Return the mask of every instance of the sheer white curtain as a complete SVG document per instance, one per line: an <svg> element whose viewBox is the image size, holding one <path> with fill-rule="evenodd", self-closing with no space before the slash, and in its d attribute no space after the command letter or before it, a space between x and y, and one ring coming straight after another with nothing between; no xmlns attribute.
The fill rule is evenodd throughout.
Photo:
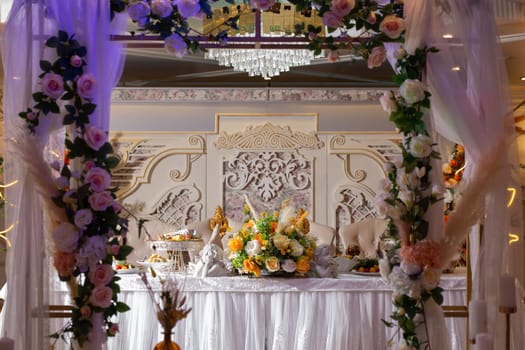
<svg viewBox="0 0 525 350"><path fill-rule="evenodd" d="M53 284L48 282L57 276L49 264L51 246L47 240L49 228L48 188L42 179L49 178L51 174L46 164L50 159L51 154L63 155L63 133L60 116L54 118L50 116L43 118L35 136L29 135L18 113L32 106L31 93L38 88L37 79L40 71L39 62L42 57L52 55L52 51L44 50L44 42L49 35L56 35L59 29L68 31L70 35L76 32L76 38L88 49L87 70L97 78L97 95L93 102L98 105L91 122L105 129L109 130L109 111L111 90L120 76L124 64L120 45L110 41L109 34L120 32L124 22L121 17L109 24L109 2L105 0L72 0L68 1L50 0L33 1L15 0L4 31L2 55L4 67L5 177L6 182L18 180L18 184L8 189L6 195L10 204L6 209L6 222L17 224L9 234L13 244L7 254L7 287L6 301L0 325L0 333L15 339L17 349L43 349L47 347L49 331L43 319L31 315L39 306L47 304L47 294Z"/></svg>
<svg viewBox="0 0 525 350"><path fill-rule="evenodd" d="M509 193L506 187L515 187L519 194L520 186L512 175L516 170L515 135L503 57L497 39L497 32L492 1L487 0L421 1L405 1L412 13L428 13L428 21L412 21L420 27L410 27L410 33L426 32L426 38L415 37L412 47L424 45L437 47L440 51L428 56L426 81L432 94L432 114L436 130L447 139L465 145L467 156L467 166L463 201L458 203L457 214L450 217L445 233L451 245L456 245L467 236L469 226L475 223L475 219L482 220L484 229L479 262L479 278L474 279L474 292L489 303L489 329L496 329L496 348L503 348L504 335L498 325L502 324L498 310L498 284L501 273L506 270L519 277L523 274L523 253L513 254L509 249L507 234L512 230L522 236L520 200L508 210ZM522 344L522 333L514 332L514 344ZM452 39L443 38L444 33L452 35Z"/></svg>

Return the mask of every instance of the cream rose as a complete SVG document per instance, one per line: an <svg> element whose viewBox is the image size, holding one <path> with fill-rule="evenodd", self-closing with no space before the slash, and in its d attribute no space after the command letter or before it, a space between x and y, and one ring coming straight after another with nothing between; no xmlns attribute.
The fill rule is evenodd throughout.
<svg viewBox="0 0 525 350"><path fill-rule="evenodd" d="M332 2L330 8L331 11L338 14L342 17L348 15L355 6L355 0L332 0Z"/></svg>
<svg viewBox="0 0 525 350"><path fill-rule="evenodd" d="M261 254L261 246L258 240L252 240L247 242L244 248L245 252L249 255L247 256L255 256Z"/></svg>
<svg viewBox="0 0 525 350"><path fill-rule="evenodd" d="M265 262L266 269L270 272L274 272L279 271L280 267L280 263L278 258L274 256L270 256L272 257L267 258Z"/></svg>
<svg viewBox="0 0 525 350"><path fill-rule="evenodd" d="M81 229L85 229L87 225L91 223L93 219L93 215L90 209L80 209L75 213L74 220L76 226Z"/></svg>
<svg viewBox="0 0 525 350"><path fill-rule="evenodd" d="M96 286L92 291L92 293L90 297L91 304L97 307L103 308L107 308L111 305L112 297L112 289L108 287L104 286Z"/></svg>
<svg viewBox="0 0 525 350"><path fill-rule="evenodd" d="M55 244L57 250L70 253L76 249L78 241L80 237L80 233L78 228L68 222L64 222L57 226L53 232L53 236Z"/></svg>
<svg viewBox="0 0 525 350"><path fill-rule="evenodd" d="M90 205L92 210L97 211L104 211L109 207L111 206L113 202L113 198L110 192L108 191L105 191L101 192L96 192L90 195L88 199Z"/></svg>
<svg viewBox="0 0 525 350"><path fill-rule="evenodd" d="M276 248L282 251L287 250L290 244L290 239L286 236L278 233L274 235L273 239L273 243Z"/></svg>
<svg viewBox="0 0 525 350"><path fill-rule="evenodd" d="M176 33L173 33L173 34L165 39L165 42L164 47L167 52L173 54L177 57L181 58L185 56L188 52L187 45L186 43L181 36Z"/></svg>
<svg viewBox="0 0 525 350"><path fill-rule="evenodd" d="M151 12L161 18L169 17L173 11L173 7L170 1L166 0L152 0L150 8L151 8Z"/></svg>
<svg viewBox="0 0 525 350"><path fill-rule="evenodd" d="M379 27L379 30L387 36L392 39L397 39L405 29L405 23L403 19L394 15L389 15L384 18Z"/></svg>
<svg viewBox="0 0 525 350"><path fill-rule="evenodd" d="M145 1L141 1L135 3L128 6L128 14L131 19L136 22L139 21L143 18L149 16L149 15L151 11L149 4Z"/></svg>
<svg viewBox="0 0 525 350"><path fill-rule="evenodd" d="M89 272L88 276L90 281L96 286L105 286L109 284L112 280L114 275L114 272L111 266L107 264L100 264L102 265L97 265L95 269Z"/></svg>
<svg viewBox="0 0 525 350"><path fill-rule="evenodd" d="M91 189L96 192L101 192L105 190L110 186L111 182L111 177L109 173L105 169L98 167L94 167L87 171L85 178L85 182L90 184Z"/></svg>
<svg viewBox="0 0 525 350"><path fill-rule="evenodd" d="M383 64L386 59L387 55L385 48L382 46L377 46L372 49L372 50L368 58L367 64L369 69L376 68L374 67L379 67Z"/></svg>
<svg viewBox="0 0 525 350"><path fill-rule="evenodd" d="M176 3L177 8L179 12L183 18L188 18L193 17L198 15L201 9L200 5L198 0L177 0Z"/></svg>
<svg viewBox="0 0 525 350"><path fill-rule="evenodd" d="M421 276L422 285L424 289L429 290L436 288L439 283L441 275L441 271L439 269L429 268L425 268L422 273Z"/></svg>
<svg viewBox="0 0 525 350"><path fill-rule="evenodd" d="M95 96L96 88L95 79L93 75L89 73L84 73L77 81L77 91L80 96L85 99L91 99Z"/></svg>
<svg viewBox="0 0 525 350"><path fill-rule="evenodd" d="M391 113L397 111L397 105L395 101L392 97L392 93L390 92L384 92L384 93L379 99L379 101L384 111L390 114Z"/></svg>
<svg viewBox="0 0 525 350"><path fill-rule="evenodd" d="M424 158L429 156L432 152L432 139L425 135L418 135L410 138L410 143L409 150L411 155L417 158Z"/></svg>
<svg viewBox="0 0 525 350"><path fill-rule="evenodd" d="M84 134L84 139L90 148L91 148L96 151L98 151L106 142L107 138L107 134L102 130L96 127L92 126L87 126L85 131Z"/></svg>
<svg viewBox="0 0 525 350"><path fill-rule="evenodd" d="M62 95L64 91L63 82L62 76L54 73L46 73L42 78L41 82L42 84L44 94L53 99L58 99Z"/></svg>
<svg viewBox="0 0 525 350"><path fill-rule="evenodd" d="M290 241L291 255L297 257L303 255L304 249L304 247L295 239L291 239Z"/></svg>
<svg viewBox="0 0 525 350"><path fill-rule="evenodd" d="M296 271L296 264L294 260L290 259L286 259L283 264L282 267L282 269L286 272L291 273Z"/></svg>
<svg viewBox="0 0 525 350"><path fill-rule="evenodd" d="M425 99L425 87L423 83L416 79L406 79L401 85L399 91L400 95L404 98L407 104L411 105L421 101Z"/></svg>

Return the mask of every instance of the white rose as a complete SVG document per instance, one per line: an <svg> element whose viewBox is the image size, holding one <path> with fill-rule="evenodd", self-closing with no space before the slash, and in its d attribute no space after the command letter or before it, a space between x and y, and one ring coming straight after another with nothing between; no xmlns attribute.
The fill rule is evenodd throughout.
<svg viewBox="0 0 525 350"><path fill-rule="evenodd" d="M187 45L183 38L178 34L177 33L173 33L173 34L165 39L165 43L164 47L166 51L180 58L184 57L188 52Z"/></svg>
<svg viewBox="0 0 525 350"><path fill-rule="evenodd" d="M94 270L97 264L100 260L104 259L107 253L107 240L101 235L94 236L88 237L86 241L80 249L76 257L77 265L81 272L85 272L89 270Z"/></svg>
<svg viewBox="0 0 525 350"><path fill-rule="evenodd" d="M256 240L252 240L247 242L244 248L249 257L250 256L255 256L260 254L261 252L261 248L260 243Z"/></svg>
<svg viewBox="0 0 525 350"><path fill-rule="evenodd" d="M425 87L423 83L416 79L406 79L401 85L399 91L400 95L404 98L407 104L411 105L415 103L419 102L425 99Z"/></svg>
<svg viewBox="0 0 525 350"><path fill-rule="evenodd" d="M425 290L431 290L435 288L438 284L440 280L441 275L441 271L439 269L429 268L425 268L421 276L422 285Z"/></svg>
<svg viewBox="0 0 525 350"><path fill-rule="evenodd" d="M90 209L79 209L75 214L74 221L76 226L81 229L85 229L87 225L88 225L92 222L93 218L93 215Z"/></svg>
<svg viewBox="0 0 525 350"><path fill-rule="evenodd" d="M432 139L425 135L418 135L411 138L410 142L409 149L411 155L417 158L424 158L429 156L432 152Z"/></svg>
<svg viewBox="0 0 525 350"><path fill-rule="evenodd" d="M402 263L401 261L400 267L404 273L410 276L413 275L417 275L421 273L421 269L422 270L420 265L413 263L408 263L403 261Z"/></svg>
<svg viewBox="0 0 525 350"><path fill-rule="evenodd" d="M286 259L283 264L282 267L282 269L286 272L290 273L295 272L296 268L296 264L294 260L290 259Z"/></svg>
<svg viewBox="0 0 525 350"><path fill-rule="evenodd" d="M135 3L128 6L128 14L131 19L136 22L141 20L143 17L147 17L150 13L150 9L149 4L145 1L141 1L136 3Z"/></svg>
<svg viewBox="0 0 525 350"><path fill-rule="evenodd" d="M400 168L397 173L396 176L396 183L400 189L400 190L405 191L409 191L419 186L420 181L419 179L414 172L407 174L405 168Z"/></svg>
<svg viewBox="0 0 525 350"><path fill-rule="evenodd" d="M290 240L291 255L297 257L303 255L304 249L304 247L295 239L291 239L293 240Z"/></svg>
<svg viewBox="0 0 525 350"><path fill-rule="evenodd" d="M413 191L400 191L398 195L398 198L404 203L407 208L411 208L413 205L415 201L415 195Z"/></svg>
<svg viewBox="0 0 525 350"><path fill-rule="evenodd" d="M377 195L376 196L374 200L374 205L376 213L379 218L385 218L389 215L388 214L392 207L389 203L386 202L386 200L392 200L392 195L391 197L390 193L385 192Z"/></svg>
<svg viewBox="0 0 525 350"><path fill-rule="evenodd" d="M55 244L57 250L69 253L73 252L76 248L80 235L79 229L70 223L68 222L62 222L53 232L53 236Z"/></svg>
<svg viewBox="0 0 525 350"><path fill-rule="evenodd" d="M397 110L397 106L395 102L392 97L392 93L390 92L385 92L379 99L379 101L384 111L390 114L391 113L396 111Z"/></svg>

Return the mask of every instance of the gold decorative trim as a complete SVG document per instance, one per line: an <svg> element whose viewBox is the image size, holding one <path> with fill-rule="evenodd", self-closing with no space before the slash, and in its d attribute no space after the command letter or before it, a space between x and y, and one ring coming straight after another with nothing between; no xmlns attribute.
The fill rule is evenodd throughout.
<svg viewBox="0 0 525 350"><path fill-rule="evenodd" d="M302 149L320 149L324 147L324 142L320 140L315 132L306 133L300 132L293 132L289 126L278 126L268 122L260 126L249 126L243 131L230 134L222 131L215 145L218 149L272 149L289 150L301 148Z"/></svg>
<svg viewBox="0 0 525 350"><path fill-rule="evenodd" d="M318 122L319 118L318 113L226 113L223 112L215 114L215 132L217 135L220 131L220 123L221 119L232 118L265 118L272 119L277 118L282 119L303 117L304 118L312 118L314 125L314 130L317 134L318 130Z"/></svg>

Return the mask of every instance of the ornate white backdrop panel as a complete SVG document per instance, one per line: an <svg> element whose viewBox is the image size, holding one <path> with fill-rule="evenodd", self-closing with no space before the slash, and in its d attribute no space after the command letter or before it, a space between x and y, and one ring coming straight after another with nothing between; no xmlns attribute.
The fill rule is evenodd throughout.
<svg viewBox="0 0 525 350"><path fill-rule="evenodd" d="M308 209L311 220L337 229L341 224L357 222L374 215L373 200L377 183L384 176L383 163L397 155L398 134L383 132L319 132L317 113L258 114L220 113L216 115L215 131L189 132L119 132L114 138L123 161L115 176L124 204L137 216L160 224L150 226L150 232L154 237L167 227L175 229L192 226L211 217L218 204L223 207L233 226L243 220L244 195L248 196L257 211L278 209L282 202L287 199L296 206ZM139 244L135 244L139 254L145 255Z"/></svg>

